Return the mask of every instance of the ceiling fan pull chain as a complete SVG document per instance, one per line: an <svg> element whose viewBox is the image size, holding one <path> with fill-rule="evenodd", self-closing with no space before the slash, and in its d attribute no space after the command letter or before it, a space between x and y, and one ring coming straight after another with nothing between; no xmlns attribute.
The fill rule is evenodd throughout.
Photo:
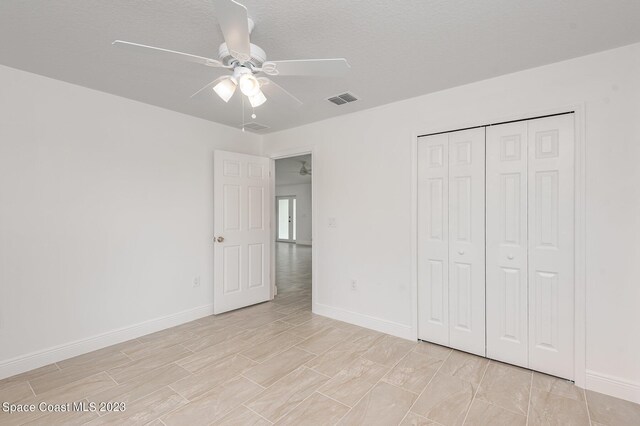
<svg viewBox="0 0 640 426"><path fill-rule="evenodd" d="M244 97L242 97L242 130L244 133L245 129L245 114L244 101Z"/></svg>

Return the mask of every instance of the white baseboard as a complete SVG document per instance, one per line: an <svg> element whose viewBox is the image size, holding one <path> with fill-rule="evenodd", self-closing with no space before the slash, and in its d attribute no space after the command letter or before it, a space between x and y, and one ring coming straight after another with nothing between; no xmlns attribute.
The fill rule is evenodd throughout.
<svg viewBox="0 0 640 426"><path fill-rule="evenodd" d="M637 403L640 403L640 383L632 382L627 380L602 373L586 370L586 389L605 394Z"/></svg>
<svg viewBox="0 0 640 426"><path fill-rule="evenodd" d="M310 246L312 245L312 241L298 240L296 242L297 245L303 245Z"/></svg>
<svg viewBox="0 0 640 426"><path fill-rule="evenodd" d="M409 340L415 341L415 334L410 326L370 316L318 303L314 303L312 307L313 313L331 318L337 320L349 323L363 327Z"/></svg>
<svg viewBox="0 0 640 426"><path fill-rule="evenodd" d="M38 368L43 366L97 350L109 346L198 319L213 314L213 305L209 304L161 317L149 320L86 338L59 345L6 360L0 361L0 379L8 377Z"/></svg>

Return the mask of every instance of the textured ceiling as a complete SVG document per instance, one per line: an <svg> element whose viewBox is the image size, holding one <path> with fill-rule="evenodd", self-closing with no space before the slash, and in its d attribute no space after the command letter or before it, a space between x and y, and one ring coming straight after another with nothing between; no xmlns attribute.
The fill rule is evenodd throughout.
<svg viewBox="0 0 640 426"><path fill-rule="evenodd" d="M274 0L268 1L242 0L256 24L251 41L262 47L271 60L346 57L353 69L347 78L273 77L276 81L301 99L305 105L292 109L272 101L257 109L257 122L270 127L268 131L279 130L475 81L640 41L640 0L634 0L404 0ZM199 100L188 98L192 93L221 74L221 70L134 54L112 47L112 40L121 39L215 58L222 39L212 3L200 0L0 0L0 64L28 71L237 127L241 124L242 108L237 96L227 105L214 96ZM336 106L326 101L327 97L349 90L362 99L352 104Z"/></svg>
<svg viewBox="0 0 640 426"><path fill-rule="evenodd" d="M310 184L312 177L308 175L302 176L299 172L302 165L302 161L305 161L308 169L312 169L311 159L311 154L275 160L276 185Z"/></svg>

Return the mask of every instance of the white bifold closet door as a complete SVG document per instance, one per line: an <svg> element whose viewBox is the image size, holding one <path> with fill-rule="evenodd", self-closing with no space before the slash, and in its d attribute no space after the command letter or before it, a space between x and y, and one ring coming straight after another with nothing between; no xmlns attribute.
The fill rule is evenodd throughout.
<svg viewBox="0 0 640 426"><path fill-rule="evenodd" d="M485 128L467 130L430 136L420 138L418 146L419 177L418 190L418 232L419 338L480 355L485 355L485 168Z"/></svg>
<svg viewBox="0 0 640 426"><path fill-rule="evenodd" d="M569 379L574 379L574 161L574 123L572 114L563 115L487 127L487 267L487 356L496 359Z"/></svg>
<svg viewBox="0 0 640 426"><path fill-rule="evenodd" d="M528 125L525 121L487 127L486 162L487 209L486 218L486 249L487 263L486 267L487 357L528 368L529 351L528 344L528 243L527 206L528 156L527 149Z"/></svg>

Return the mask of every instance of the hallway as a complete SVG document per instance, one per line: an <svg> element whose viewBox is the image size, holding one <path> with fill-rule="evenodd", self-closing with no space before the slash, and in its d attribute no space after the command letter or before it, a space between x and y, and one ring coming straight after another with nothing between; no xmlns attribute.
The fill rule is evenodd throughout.
<svg viewBox="0 0 640 426"><path fill-rule="evenodd" d="M276 285L278 289L278 295L295 291L311 291L312 251L311 246L299 245L290 243L276 242Z"/></svg>

